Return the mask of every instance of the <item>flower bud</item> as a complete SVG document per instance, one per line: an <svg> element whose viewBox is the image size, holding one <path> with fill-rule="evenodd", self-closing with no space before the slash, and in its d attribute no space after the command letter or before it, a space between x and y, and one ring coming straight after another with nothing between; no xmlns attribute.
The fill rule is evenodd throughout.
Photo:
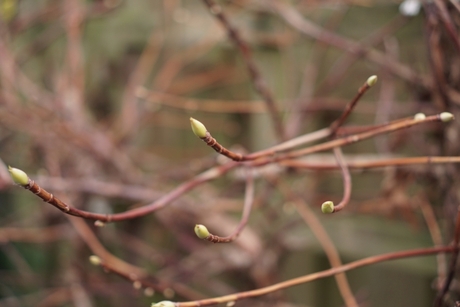
<svg viewBox="0 0 460 307"><path fill-rule="evenodd" d="M448 112L443 112L439 115L441 120L441 121L446 122L448 122L454 119L454 117L452 113Z"/></svg>
<svg viewBox="0 0 460 307"><path fill-rule="evenodd" d="M194 229L195 233L196 234L198 238L203 239L207 238L210 234L208 230L204 225L198 224L197 224Z"/></svg>
<svg viewBox="0 0 460 307"><path fill-rule="evenodd" d="M175 307L175 304L173 302L169 301L162 301L158 303L152 303L151 307Z"/></svg>
<svg viewBox="0 0 460 307"><path fill-rule="evenodd" d="M207 129L206 128L201 122L193 118L190 118L190 121L193 133L198 137L201 138L205 138L206 136Z"/></svg>
<svg viewBox="0 0 460 307"><path fill-rule="evenodd" d="M25 186L29 184L29 179L27 174L23 171L19 169L15 168L13 168L9 166L8 169L13 180L16 184L23 186Z"/></svg>
<svg viewBox="0 0 460 307"><path fill-rule="evenodd" d="M334 212L334 203L331 201L327 201L323 203L321 207L322 212L326 214L329 214Z"/></svg>
<svg viewBox="0 0 460 307"><path fill-rule="evenodd" d="M367 80L367 84L370 88L371 87L376 84L376 83L378 79L379 78L375 75L370 76Z"/></svg>

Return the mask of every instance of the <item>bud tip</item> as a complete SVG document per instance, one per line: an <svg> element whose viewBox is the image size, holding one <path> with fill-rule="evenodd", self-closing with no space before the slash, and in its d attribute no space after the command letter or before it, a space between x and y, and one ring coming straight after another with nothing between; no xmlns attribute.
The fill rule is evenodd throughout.
<svg viewBox="0 0 460 307"><path fill-rule="evenodd" d="M207 129L206 128L201 122L191 117L190 120L191 125L193 133L198 137L201 138L205 138L206 136Z"/></svg>
<svg viewBox="0 0 460 307"><path fill-rule="evenodd" d="M454 115L452 113L448 112L442 112L440 115L440 117L441 121L446 122L448 122L454 119Z"/></svg>
<svg viewBox="0 0 460 307"><path fill-rule="evenodd" d="M207 238L210 234L208 230L204 225L198 224L196 224L194 229L195 233L196 234L198 238L203 239Z"/></svg>
<svg viewBox="0 0 460 307"><path fill-rule="evenodd" d="M327 201L323 203L321 207L321 211L326 214L329 214L334 212L334 203L331 201Z"/></svg>
<svg viewBox="0 0 460 307"><path fill-rule="evenodd" d="M379 78L375 75L370 76L367 80L367 83L369 87L371 87L375 85L378 79Z"/></svg>
<svg viewBox="0 0 460 307"><path fill-rule="evenodd" d="M151 307L175 307L175 304L173 302L169 301L162 301L158 303L152 303Z"/></svg>
<svg viewBox="0 0 460 307"><path fill-rule="evenodd" d="M8 169L13 180L16 184L23 186L25 186L29 184L29 179L26 173L23 171L19 169L9 166Z"/></svg>

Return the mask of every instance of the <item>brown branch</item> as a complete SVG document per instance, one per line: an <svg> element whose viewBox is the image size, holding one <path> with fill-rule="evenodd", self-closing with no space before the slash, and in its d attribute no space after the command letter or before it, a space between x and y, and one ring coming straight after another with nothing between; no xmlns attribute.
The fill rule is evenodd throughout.
<svg viewBox="0 0 460 307"><path fill-rule="evenodd" d="M455 247L451 246L444 246L442 247L435 247L402 251L378 255L365 258L334 268L306 275L271 285L266 287L224 296L195 301L174 303L167 301L154 304L151 307L167 307L171 306L178 307L196 307L213 305L223 303L234 302L238 300L256 297L264 295L287 288L325 278L361 267L392 260L422 256L426 256L441 253L454 253Z"/></svg>
<svg viewBox="0 0 460 307"><path fill-rule="evenodd" d="M333 138L336 134L338 129L345 121L351 113L355 106L362 96L366 93L369 88L375 84L377 80L377 76L371 76L366 81L358 90L358 91L354 98L346 105L345 109L342 113L341 116L330 125L331 135Z"/></svg>
<svg viewBox="0 0 460 307"><path fill-rule="evenodd" d="M253 83L255 89L261 96L265 102L269 111L277 136L281 140L285 140L284 129L281 118L277 109L274 97L264 81L260 72L253 60L250 48L244 41L237 30L230 23L229 19L224 13L221 6L217 4L212 0L203 0L209 10L221 23L226 30L229 37L234 43L239 50L244 60Z"/></svg>
<svg viewBox="0 0 460 307"><path fill-rule="evenodd" d="M342 151L340 147L337 147L333 149L334 151L334 155L340 167L343 179L343 188L344 190L342 199L339 204L335 206L331 201L323 203L322 209L323 213L334 213L342 210L350 201L351 193L352 186L350 173L347 165L344 159ZM330 212L324 208L329 208ZM328 204L325 206L323 205ZM326 210L327 212L323 211Z"/></svg>
<svg viewBox="0 0 460 307"><path fill-rule="evenodd" d="M227 164L212 168L198 175L192 179L180 185L170 192L157 200L145 206L120 213L112 214L104 214L94 213L78 209L67 204L52 194L41 187L24 173L27 178L24 183L15 182L35 194L44 201L54 206L63 212L67 214L87 219L99 221L106 223L138 218L146 215L162 208L171 202L197 186L203 183L221 176L237 166L239 165L235 163L227 163Z"/></svg>
<svg viewBox="0 0 460 307"><path fill-rule="evenodd" d="M380 168L390 166L406 166L411 165L426 164L428 165L433 164L460 163L460 156L441 157L437 156L426 156L422 157L393 158L370 161L347 161L346 163L348 168L361 169ZM341 168L337 163L314 163L296 160L285 160L280 162L281 165L294 168L302 168L316 170L333 170Z"/></svg>
<svg viewBox="0 0 460 307"><path fill-rule="evenodd" d="M442 246L443 244L442 235L440 227L433 209L430 203L426 199L426 197L417 197L416 202L420 208L431 236L434 246ZM438 254L437 257L438 275L437 280L436 287L439 291L441 283L445 280L446 276L446 258L444 254Z"/></svg>
<svg viewBox="0 0 460 307"><path fill-rule="evenodd" d="M457 207L457 212L455 228L453 243L453 251L451 257L451 261L450 263L447 277L441 290L438 292L433 304L434 307L441 307L445 296L449 290L451 284L455 276L459 253L460 231L460 211Z"/></svg>
<svg viewBox="0 0 460 307"><path fill-rule="evenodd" d="M291 159L313 153L323 151L330 150L336 147L340 147L358 142L378 135L412 127L423 123L434 122L445 122L453 119L453 115L446 112L436 115L428 116L422 119L416 118L408 119L401 121L395 121L381 127L365 132L337 139L320 144L312 146L289 153L275 157L271 161L267 159L262 159L254 162L254 165L263 165L271 162L275 162L287 159Z"/></svg>

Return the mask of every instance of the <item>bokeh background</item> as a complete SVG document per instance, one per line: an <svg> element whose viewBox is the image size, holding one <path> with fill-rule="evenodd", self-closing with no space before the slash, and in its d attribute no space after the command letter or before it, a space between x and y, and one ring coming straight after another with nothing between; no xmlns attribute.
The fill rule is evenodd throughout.
<svg viewBox="0 0 460 307"><path fill-rule="evenodd" d="M309 170L272 165L258 169L255 175L255 198L248 226L233 244L215 244L197 239L192 229L196 223L205 224L214 233L225 236L238 225L243 205L246 173L239 169L193 189L159 211L137 219L95 227L93 222L71 218L11 182L6 165L21 168L42 186L73 206L94 212L115 213L148 204L209 168L228 162L194 136L190 129L189 116L199 119L220 143L236 151L251 152L267 148L281 142L263 100L255 89L240 50L201 0L0 0L0 306L147 306L159 300L186 301L250 290L331 267L312 226L300 216L293 201L301 201L328 234L343 263L382 253L451 243L458 204L460 179L456 164L434 164L352 171L352 199L345 211L329 216L321 215L320 204L327 199L338 203L342 196L342 178L339 170ZM452 28L447 25L436 3L367 0L331 1L234 0L218 2L232 25L251 49L253 62L274 98L288 139L326 127L335 120L369 75L378 75L379 81L362 99L346 123L353 126L379 124L423 112L429 115L447 111L457 115L460 103L459 4L457 0L444 1ZM431 306L447 267L449 257L440 255L382 263L347 273L350 286L360 306ZM343 148L347 161L410 156L458 156L459 150L458 122L446 125L428 124L362 142ZM235 302L237 306L344 306L334 278L327 278L254 299ZM93 253L110 260L122 271L143 276L145 284L136 284L122 276L92 265L88 260ZM314 165L334 162L332 153L326 152L305 158ZM451 307L458 298L459 286L455 280L444 304Z"/></svg>

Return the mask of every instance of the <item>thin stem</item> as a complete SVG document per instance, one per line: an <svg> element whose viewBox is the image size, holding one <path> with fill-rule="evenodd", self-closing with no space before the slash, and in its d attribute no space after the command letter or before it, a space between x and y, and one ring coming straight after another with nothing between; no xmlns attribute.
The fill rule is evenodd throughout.
<svg viewBox="0 0 460 307"><path fill-rule="evenodd" d="M404 166L422 164L433 164L456 163L460 163L460 156L451 156L447 157L433 156L424 156L422 157L392 158L388 159L383 159L371 161L347 161L346 163L348 168L357 169L361 169L380 168L390 166ZM287 160L279 162L280 164L287 167L298 168L302 168L316 170L332 170L340 168L340 166L336 164L330 163L313 163L304 161L294 160Z"/></svg>
<svg viewBox="0 0 460 307"><path fill-rule="evenodd" d="M451 257L451 261L449 267L449 272L442 288L438 293L434 301L433 306L438 307L442 306L443 301L445 296L449 290L451 284L453 280L455 275L459 252L460 230L460 210L457 208L457 214L455 228L453 244L453 251Z"/></svg>
<svg viewBox="0 0 460 307"><path fill-rule="evenodd" d="M245 194L244 204L242 216L240 221L236 229L229 235L225 237L221 237L210 233L205 239L206 240L215 243L229 243L234 241L240 234L244 228L247 224L251 211L254 200L254 180L251 169L247 169L246 189Z"/></svg>
<svg viewBox="0 0 460 307"><path fill-rule="evenodd" d="M334 137L336 134L338 129L345 121L349 116L359 100L367 91L371 86L367 80L358 90L358 91L354 98L346 105L345 109L339 118L333 122L330 126L331 132L331 137Z"/></svg>
<svg viewBox="0 0 460 307"><path fill-rule="evenodd" d="M428 116L423 119L408 119L401 121L395 121L383 126L358 134L351 135L302 149L283 155L278 156L271 159L262 159L254 162L254 165L264 165L270 162L277 162L282 160L295 158L317 152L330 150L336 147L340 147L358 142L381 134L392 132L403 129L406 129L410 127L424 123L433 122L442 122L441 113L436 115Z"/></svg>
<svg viewBox="0 0 460 307"><path fill-rule="evenodd" d="M350 201L351 193L352 186L350 173L347 165L344 159L342 151L340 147L336 147L335 149L334 147L334 154L337 161L340 167L343 179L343 188L344 190L342 199L338 205L334 206L333 214L334 213L335 213L342 210L349 202Z"/></svg>
<svg viewBox="0 0 460 307"><path fill-rule="evenodd" d="M325 278L361 267L371 265L382 262L387 261L405 258L410 258L420 256L426 256L441 253L452 253L456 248L452 246L444 246L442 247L435 247L402 251L373 256L365 258L334 268L306 275L268 286L254 290L247 291L229 295L201 300L186 302L179 302L174 304L175 307L194 307L214 305L222 303L234 302L238 300L256 297L264 295L287 288Z"/></svg>
<svg viewBox="0 0 460 307"><path fill-rule="evenodd" d="M435 215L434 211L430 203L426 199L426 197L419 197L416 200L421 210L423 216L427 225L429 231L433 242L435 246L443 246L443 241L440 227ZM441 289L439 287L446 277L446 257L442 254L438 254L437 257L438 277L437 278L436 289Z"/></svg>
<svg viewBox="0 0 460 307"><path fill-rule="evenodd" d="M236 153L224 147L224 146L217 142L215 138L214 139L208 130L205 137L201 138L207 145L211 147L217 152L222 155L227 157L235 161L242 161L243 159L243 155L238 153Z"/></svg>
<svg viewBox="0 0 460 307"><path fill-rule="evenodd" d="M78 209L67 204L49 192L42 188L28 177L28 184L21 186L24 188L32 192L46 202L54 206L63 212L70 215L92 220L96 220L107 223L138 218L146 215L162 208L192 189L201 184L208 181L219 177L239 165L233 162L212 168L198 175L192 179L180 185L170 192L157 200L145 206L119 213L113 214L104 214L94 213Z"/></svg>
<svg viewBox="0 0 460 307"><path fill-rule="evenodd" d="M264 81L260 72L253 60L250 48L241 37L239 33L230 23L228 18L224 13L221 6L217 4L212 0L203 0L211 13L211 14L215 15L227 32L229 37L234 43L239 50L244 60L253 83L255 89L261 96L264 100L271 117L277 135L280 140L284 140L285 136L281 118L277 109L275 101L271 92Z"/></svg>

